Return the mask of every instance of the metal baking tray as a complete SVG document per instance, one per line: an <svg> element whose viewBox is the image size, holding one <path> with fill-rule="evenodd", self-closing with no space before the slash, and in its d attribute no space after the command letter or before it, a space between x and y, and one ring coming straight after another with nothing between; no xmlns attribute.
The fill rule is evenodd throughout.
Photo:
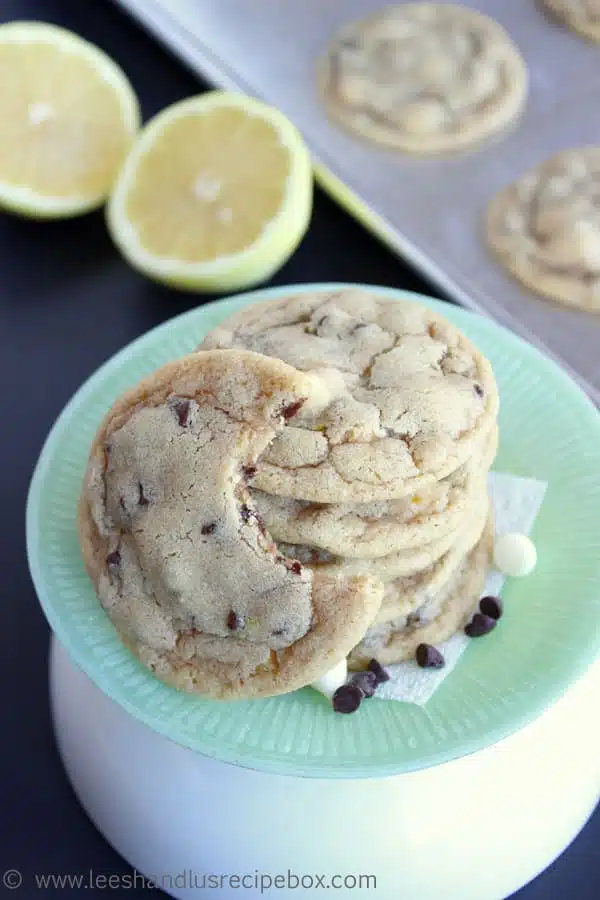
<svg viewBox="0 0 600 900"><path fill-rule="evenodd" d="M448 158L417 159L373 147L345 133L327 119L315 90L315 63L338 26L383 7L381 0L114 0L195 71L222 88L244 91L280 108L300 129L311 151L320 183L354 216L458 303L495 319L545 351L575 377L598 405L600 401L600 315L569 310L534 296L514 282L490 256L483 241L482 221L488 201L498 190L553 153L571 147L600 143L600 49L548 17L537 0L493 0L463 3L493 17L506 28L524 56L530 72L529 104L518 126L486 146Z"/></svg>

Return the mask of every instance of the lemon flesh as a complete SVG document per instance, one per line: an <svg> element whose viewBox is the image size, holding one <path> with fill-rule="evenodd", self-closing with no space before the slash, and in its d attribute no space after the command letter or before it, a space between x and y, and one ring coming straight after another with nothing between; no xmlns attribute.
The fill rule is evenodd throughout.
<svg viewBox="0 0 600 900"><path fill-rule="evenodd" d="M107 208L108 224L113 239L129 263L151 278L185 289L219 291L247 287L267 279L289 258L307 230L312 207L313 183L310 156L296 128L278 111L246 96L218 90L172 105L148 124L132 149L120 175Z"/></svg>
<svg viewBox="0 0 600 900"><path fill-rule="evenodd" d="M67 30L46 23L16 22L0 25L0 207L27 216L43 218L62 218L82 214L100 206L105 202L140 126L139 104L127 78L118 66L100 50Z"/></svg>

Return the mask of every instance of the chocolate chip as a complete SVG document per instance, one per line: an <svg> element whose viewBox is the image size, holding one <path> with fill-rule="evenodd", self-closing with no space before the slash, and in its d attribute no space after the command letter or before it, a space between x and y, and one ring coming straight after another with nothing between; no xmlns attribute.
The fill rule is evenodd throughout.
<svg viewBox="0 0 600 900"><path fill-rule="evenodd" d="M497 621L489 616L481 613L476 613L469 624L468 623L464 630L468 637L474 638L486 635L494 629L497 623Z"/></svg>
<svg viewBox="0 0 600 900"><path fill-rule="evenodd" d="M252 510L246 505L248 504L243 504L240 509L240 514L243 522L248 522L252 516Z"/></svg>
<svg viewBox="0 0 600 900"><path fill-rule="evenodd" d="M148 499L145 497L143 487L141 483L138 483L138 502L139 506L147 506L149 503Z"/></svg>
<svg viewBox="0 0 600 900"><path fill-rule="evenodd" d="M370 671L357 672L352 676L351 683L357 686L360 690L364 698L370 698L375 694L378 684L377 676L374 672Z"/></svg>
<svg viewBox="0 0 600 900"><path fill-rule="evenodd" d="M474 390L476 394L480 397L484 397L484 391L482 387L477 382L474 386Z"/></svg>
<svg viewBox="0 0 600 900"><path fill-rule="evenodd" d="M499 620L502 616L503 612L503 606L500 598L492 596L486 596L480 600L479 606L480 612L486 616L495 620Z"/></svg>
<svg viewBox="0 0 600 900"><path fill-rule="evenodd" d="M417 646L415 657L418 665L423 668L442 668L445 664L444 656L436 648L426 643L422 643Z"/></svg>
<svg viewBox="0 0 600 900"><path fill-rule="evenodd" d="M386 670L380 664L377 659L373 658L368 664L368 670L376 675L377 683L378 685L387 681L390 680L390 677Z"/></svg>
<svg viewBox="0 0 600 900"><path fill-rule="evenodd" d="M294 574L299 575L302 573L302 567L299 561L294 560L290 566L290 572L291 570Z"/></svg>
<svg viewBox="0 0 600 900"><path fill-rule="evenodd" d="M244 622L243 617L238 615L234 610L231 610L228 615L227 620L227 626L229 630L234 631L238 630L243 628Z"/></svg>
<svg viewBox="0 0 600 900"><path fill-rule="evenodd" d="M190 400L186 398L181 398L177 397L172 399L171 404L174 411L177 417L179 425L182 427L186 427L189 422L190 404Z"/></svg>
<svg viewBox="0 0 600 900"><path fill-rule="evenodd" d="M106 562L109 567L116 567L120 565L121 561L121 556L120 551L116 550L107 555Z"/></svg>
<svg viewBox="0 0 600 900"><path fill-rule="evenodd" d="M256 474L257 470L257 466L245 466L242 470L243 474L246 479L252 479Z"/></svg>
<svg viewBox="0 0 600 900"><path fill-rule="evenodd" d="M201 535L208 535L213 534L217 527L217 523L213 522L212 523L208 523L202 526L201 531Z"/></svg>
<svg viewBox="0 0 600 900"><path fill-rule="evenodd" d="M350 683L340 686L333 695L332 702L333 708L335 712L347 714L355 712L359 708L363 695L361 689L355 684Z"/></svg>
<svg viewBox="0 0 600 900"><path fill-rule="evenodd" d="M286 406L283 406L278 414L286 421L287 421L297 415L297 414L304 405L306 401L305 397Z"/></svg>

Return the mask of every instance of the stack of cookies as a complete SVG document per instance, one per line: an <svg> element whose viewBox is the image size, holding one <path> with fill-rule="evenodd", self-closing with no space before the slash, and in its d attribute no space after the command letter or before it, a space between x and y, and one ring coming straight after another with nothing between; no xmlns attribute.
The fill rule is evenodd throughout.
<svg viewBox="0 0 600 900"><path fill-rule="evenodd" d="M295 295L255 304L229 318L205 338L199 349L244 349L281 360L301 371L318 375L324 395L302 406L257 461L251 484L251 503L282 554L327 575L375 577L384 584L383 602L349 657L350 668L362 669L374 658L386 665L412 658L419 643L439 644L465 625L477 605L491 559L494 530L486 480L497 450L498 394L490 363L449 321L423 305L391 300L360 289Z"/></svg>

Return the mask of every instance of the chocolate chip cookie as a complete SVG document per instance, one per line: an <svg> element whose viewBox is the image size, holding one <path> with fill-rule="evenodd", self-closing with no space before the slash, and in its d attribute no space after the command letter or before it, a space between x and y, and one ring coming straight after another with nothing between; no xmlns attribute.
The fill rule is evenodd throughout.
<svg viewBox="0 0 600 900"><path fill-rule="evenodd" d="M495 426L499 403L495 380L489 361L445 318L420 304L383 298L367 290L349 289L333 292L303 293L253 304L230 317L205 337L199 349L231 348L246 349L277 358L302 371L316 374L329 393L329 400L323 408L301 409L290 426L283 430L260 457L252 486L267 493L320 503L359 503L402 498L436 484L468 460Z"/></svg>
<svg viewBox="0 0 600 900"><path fill-rule="evenodd" d="M544 5L554 16L567 25L574 31L595 42L600 43L600 0L543 0Z"/></svg>
<svg viewBox="0 0 600 900"><path fill-rule="evenodd" d="M364 20L347 25L333 38L318 71L319 92L326 110L333 121L374 144L420 155L450 152L474 145L504 130L518 118L526 103L528 78L526 66L516 45L497 22L469 8L450 4L421 2L390 6Z"/></svg>
<svg viewBox="0 0 600 900"><path fill-rule="evenodd" d="M486 230L488 247L509 272L534 293L564 305L600 314L600 148L588 147L561 152L524 174L492 199L487 212Z"/></svg>
<svg viewBox="0 0 600 900"><path fill-rule="evenodd" d="M254 508L247 486L258 458L279 431L305 407L322 403L319 379L253 352L222 350L191 355L161 368L117 401L104 419L93 442L79 506L79 534L84 561L100 601L125 644L159 677L173 686L215 698L254 697L289 692L317 679L348 653L360 639L378 611L383 588L373 577L328 577L280 554Z"/></svg>

